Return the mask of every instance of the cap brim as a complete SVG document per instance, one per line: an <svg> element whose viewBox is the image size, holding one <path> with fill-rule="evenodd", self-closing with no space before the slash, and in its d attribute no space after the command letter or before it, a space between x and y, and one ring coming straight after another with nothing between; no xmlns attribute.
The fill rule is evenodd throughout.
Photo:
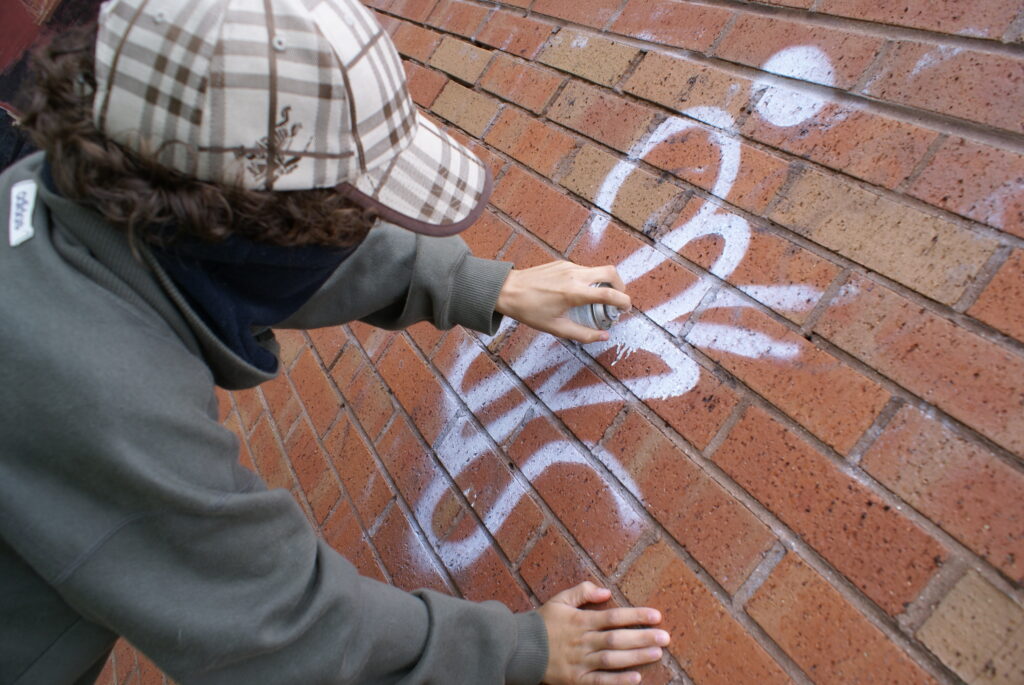
<svg viewBox="0 0 1024 685"><path fill-rule="evenodd" d="M488 168L469 150L448 135L417 111L417 131L410 145L384 167L365 174L353 184L348 182L337 185L338 191L360 206L376 211L381 219L419 233L434 236L449 236L464 230L476 222L486 206L492 189L492 181Z"/></svg>

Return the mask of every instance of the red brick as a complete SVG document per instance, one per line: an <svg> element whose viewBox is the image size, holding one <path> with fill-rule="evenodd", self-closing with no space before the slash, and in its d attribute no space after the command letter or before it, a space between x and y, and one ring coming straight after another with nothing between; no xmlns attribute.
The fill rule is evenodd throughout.
<svg viewBox="0 0 1024 685"><path fill-rule="evenodd" d="M528 423L509 450L509 455L520 467L543 498L591 557L605 573L612 573L647 529L647 525L616 489L616 485L605 482L577 449L566 441L546 418L538 418Z"/></svg>
<svg viewBox="0 0 1024 685"><path fill-rule="evenodd" d="M437 0L388 0L378 9L384 9L393 14L399 15L407 19L414 21L422 21L427 18L434 6Z"/></svg>
<svg viewBox="0 0 1024 685"><path fill-rule="evenodd" d="M237 414L232 414L222 425L234 434L238 441L239 451L238 460L241 465L255 472L256 468L254 463L246 441L242 435L242 431L237 418Z"/></svg>
<svg viewBox="0 0 1024 685"><path fill-rule="evenodd" d="M434 31L406 22L402 22L401 26L397 29L393 37L393 41L396 47L402 55L415 59L421 62L426 63L441 40L441 35Z"/></svg>
<svg viewBox="0 0 1024 685"><path fill-rule="evenodd" d="M97 676L95 681L96 685L117 685L115 680L114 669L114 659L108 656L101 671Z"/></svg>
<svg viewBox="0 0 1024 685"><path fill-rule="evenodd" d="M512 262L516 269L525 269L551 262L555 259L540 241L528 234L516 234L502 255L504 261Z"/></svg>
<svg viewBox="0 0 1024 685"><path fill-rule="evenodd" d="M485 141L548 178L553 176L559 164L575 147L574 139L557 128L531 117L520 110L509 107L504 110L487 134Z"/></svg>
<svg viewBox="0 0 1024 685"><path fill-rule="evenodd" d="M883 274L929 297L949 305L955 304L997 247L992 239L954 221L848 182L837 176L806 168L787 190L786 197L769 214L771 219L829 249Z"/></svg>
<svg viewBox="0 0 1024 685"><path fill-rule="evenodd" d="M706 51L714 42L732 15L732 11L721 8L695 5L677 0L630 0L620 16L611 27L611 31L650 41L701 52Z"/></svg>
<svg viewBox="0 0 1024 685"><path fill-rule="evenodd" d="M259 391L255 388L245 389L231 392L241 423L243 429L248 432L265 410L259 396Z"/></svg>
<svg viewBox="0 0 1024 685"><path fill-rule="evenodd" d="M501 354L510 364L515 372L582 442L589 444L596 444L624 405L621 397L617 394L552 336L541 334L525 326L519 326L501 350Z"/></svg>
<svg viewBox="0 0 1024 685"><path fill-rule="evenodd" d="M296 392L312 422L318 435L323 435L336 418L341 406L341 401L322 367L312 354L307 352L301 355L289 375L295 386Z"/></svg>
<svg viewBox="0 0 1024 685"><path fill-rule="evenodd" d="M621 590L634 606L650 606L661 611L663 621L659 627L669 632L673 638L667 649L695 682L704 685L736 685L740 683L779 684L791 682L781 669L708 590L697 577L664 542L649 546L634 563L620 583Z"/></svg>
<svg viewBox="0 0 1024 685"><path fill-rule="evenodd" d="M614 15L619 8L622 0L577 0L573 2L566 2L566 0L536 0L530 10L534 13L545 14L596 28L603 28Z"/></svg>
<svg viewBox="0 0 1024 685"><path fill-rule="evenodd" d="M870 425L889 399L889 394L874 382L753 308L733 305L733 296L722 290L686 337L687 342L698 347L745 383L839 452L846 454Z"/></svg>
<svg viewBox="0 0 1024 685"><path fill-rule="evenodd" d="M1024 265L1024 251L1018 249L1013 252L975 303L968 311L969 314L1020 341L1024 341Z"/></svg>
<svg viewBox="0 0 1024 685"><path fill-rule="evenodd" d="M916 509L931 519L1017 582L1024 580L1024 476L981 446L967 441L937 421L912 408L906 407L897 415L863 458L862 467Z"/></svg>
<svg viewBox="0 0 1024 685"><path fill-rule="evenodd" d="M322 523L341 496L341 491L334 474L329 468L324 454L309 424L304 421L299 421L285 445L286 452L295 470L296 476L314 515L317 524Z"/></svg>
<svg viewBox="0 0 1024 685"><path fill-rule="evenodd" d="M683 200L684 191L680 186L630 162L623 163L617 156L608 153L605 148L585 143L573 158L571 168L558 180L561 185L594 203L614 216L637 230L648 233L657 231Z"/></svg>
<svg viewBox="0 0 1024 685"><path fill-rule="evenodd" d="M648 162L669 172L698 187L713 193L719 191L717 181L723 173L723 160L721 139L725 134L715 129L695 124L666 139L643 158ZM741 162L735 180L722 198L744 209L757 213L762 212L786 180L789 168L787 160L737 141L740 152Z"/></svg>
<svg viewBox="0 0 1024 685"><path fill-rule="evenodd" d="M290 329L277 329L273 332L280 347L279 359L282 367L286 368L291 366L302 351L308 347L304 333L300 330Z"/></svg>
<svg viewBox="0 0 1024 685"><path fill-rule="evenodd" d="M444 410L444 390L432 372L413 350L408 342L399 336L379 364L379 371L399 402L409 414L427 442L431 444L436 440L447 419Z"/></svg>
<svg viewBox="0 0 1024 685"><path fill-rule="evenodd" d="M828 286L840 272L839 267L790 241L754 224L751 228L749 245L743 258L735 269L723 275L726 280L753 298L797 323L803 323ZM722 257L724 242L721 236L713 234L689 241L678 251L681 255L713 272L716 261ZM706 200L695 197L684 210L680 225L696 213ZM728 214L727 210L719 209L717 214ZM793 289L793 295L785 294L788 289Z"/></svg>
<svg viewBox="0 0 1024 685"><path fill-rule="evenodd" d="M335 425L324 439L324 447L362 521L369 525L374 522L393 496L384 476L376 462L369 447L350 422L347 417L343 417Z"/></svg>
<svg viewBox="0 0 1024 685"><path fill-rule="evenodd" d="M164 685L164 675L155 664L140 652L138 658L138 669L139 685Z"/></svg>
<svg viewBox="0 0 1024 685"><path fill-rule="evenodd" d="M484 132L499 110L499 102L491 97L471 90L453 81L449 81L435 101L432 107L433 112L461 128L474 137L479 138L483 136Z"/></svg>
<svg viewBox="0 0 1024 685"><path fill-rule="evenodd" d="M406 328L405 331L421 351L428 357L432 354L435 347L444 335L444 331L438 330L430 321L421 321ZM465 232L459 235L465 239Z"/></svg>
<svg viewBox="0 0 1024 685"><path fill-rule="evenodd" d="M554 595L577 584L588 580L600 584L598 579L585 564L582 557L555 527L551 525L537 542L519 567L520 574L541 602L546 602Z"/></svg>
<svg viewBox="0 0 1024 685"><path fill-rule="evenodd" d="M373 14L376 20L387 32L392 37L402 23L400 19L383 13L375 10Z"/></svg>
<svg viewBox="0 0 1024 685"><path fill-rule="evenodd" d="M912 195L939 207L1001 229L1019 237L1024 237L1024 155L1011 151L977 143L960 138L949 138L939 149L908 191Z"/></svg>
<svg viewBox="0 0 1024 685"><path fill-rule="evenodd" d="M330 367L334 362L348 340L349 336L341 325L309 330L308 334L314 347L325 367Z"/></svg>
<svg viewBox="0 0 1024 685"><path fill-rule="evenodd" d="M486 90L536 113L540 113L546 106L565 78L556 72L500 54L492 62L480 81L480 86Z"/></svg>
<svg viewBox="0 0 1024 685"><path fill-rule="evenodd" d="M814 683L829 684L859 683L914 684L936 682L918 666L877 628L870 623L825 580L794 554L790 553L776 568L747 604L747 611L796 662Z"/></svg>
<svg viewBox="0 0 1024 685"><path fill-rule="evenodd" d="M437 454L451 474L471 506L477 513L508 558L515 560L521 556L527 545L540 530L545 520L544 514L523 486L513 476L501 457L491 449L485 449L476 454L466 454L464 446L486 444L478 429L468 420L451 432L444 442L437 449Z"/></svg>
<svg viewBox="0 0 1024 685"><path fill-rule="evenodd" d="M690 60L651 51L645 56L624 86L624 90L637 96L663 105L681 112L686 111L687 115L713 125L722 126L717 116L712 120L701 110L710 103L714 103L716 108L726 111L734 120L738 119L750 97L751 80L734 75L721 69Z"/></svg>
<svg viewBox="0 0 1024 685"><path fill-rule="evenodd" d="M743 134L754 139L877 185L892 189L901 184L915 168L939 133L918 126L847 106L822 102L822 109L798 124L779 126L762 117L763 106L754 108L752 115L743 126ZM780 87L771 87L763 97L767 99L786 95L789 91Z"/></svg>
<svg viewBox="0 0 1024 685"><path fill-rule="evenodd" d="M488 9L483 7L458 0L440 0L436 7L427 20L427 23L438 28L467 37L473 37L479 29L488 13Z"/></svg>
<svg viewBox="0 0 1024 685"><path fill-rule="evenodd" d="M816 0L760 0L760 2L767 4L808 9L813 5Z"/></svg>
<svg viewBox="0 0 1024 685"><path fill-rule="evenodd" d="M394 332L381 329L374 327L359 321L353 321L348 324L349 330L352 334L359 342L367 356L372 360L377 361L395 334Z"/></svg>
<svg viewBox="0 0 1024 685"><path fill-rule="evenodd" d="M440 469L418 440L408 422L401 418L397 418L376 442L376 450L387 472L391 477L395 486L412 508L419 505L421 496L433 479L440 477Z"/></svg>
<svg viewBox="0 0 1024 685"><path fill-rule="evenodd" d="M290 489L293 484L293 478L284 454L270 425L269 420L263 417L257 423L249 440L249 446L257 471L270 488Z"/></svg>
<svg viewBox="0 0 1024 685"><path fill-rule="evenodd" d="M292 389L291 385L286 374L279 374L278 376L262 385L260 389L269 408L271 416L281 435L285 435L291 427L295 420L302 412L302 406Z"/></svg>
<svg viewBox="0 0 1024 685"><path fill-rule="evenodd" d="M860 276L855 276L844 289L844 294L825 313L815 328L822 335L888 377L1019 455L1024 454L1024 423L1021 419L1021 408L1024 404L1024 390L1019 381L1024 375L1024 358L988 341Z"/></svg>
<svg viewBox="0 0 1024 685"><path fill-rule="evenodd" d="M121 685L128 682L129 676L137 670L137 654L128 642L123 639L119 639L116 643L113 650L113 657L115 661L115 673L117 684Z"/></svg>
<svg viewBox="0 0 1024 685"><path fill-rule="evenodd" d="M506 173L492 195L491 202L532 233L546 242L560 252L565 250L589 216L589 212L584 206L547 184L516 167L512 167Z"/></svg>
<svg viewBox="0 0 1024 685"><path fill-rule="evenodd" d="M663 117L651 107L631 102L604 89L574 81L566 86L548 112L550 119L623 152L627 152Z"/></svg>
<svg viewBox="0 0 1024 685"><path fill-rule="evenodd" d="M430 60L431 66L442 70L468 83L475 83L486 67L494 52L477 47L466 41L460 40L451 36L445 36L440 45L433 54Z"/></svg>
<svg viewBox="0 0 1024 685"><path fill-rule="evenodd" d="M218 421L222 423L226 420L228 416L233 410L233 404L231 400L231 392L215 385L214 392L217 402Z"/></svg>
<svg viewBox="0 0 1024 685"><path fill-rule="evenodd" d="M947 555L946 550L934 539L915 526L866 487L840 471L839 467L759 408L750 407L712 458L716 463L820 553L837 569L887 612L893 615L899 614L918 594Z"/></svg>
<svg viewBox="0 0 1024 685"><path fill-rule="evenodd" d="M362 428L371 439L376 438L394 413L391 397L386 388L370 367L365 367L354 379L347 391L346 399L350 407L354 412Z"/></svg>
<svg viewBox="0 0 1024 685"><path fill-rule="evenodd" d="M507 223L490 211L485 211L474 224L460 235L469 246L473 255L483 258L495 259L500 250L508 241L513 231L512 227Z"/></svg>
<svg viewBox="0 0 1024 685"><path fill-rule="evenodd" d="M1019 108L1006 105L1024 100L1024 60L928 43L901 41L895 45L879 71L865 87L864 92L874 97L967 119L1019 133L1024 132L1024 117Z"/></svg>
<svg viewBox="0 0 1024 685"><path fill-rule="evenodd" d="M923 3L912 0L899 0L882 3L872 0L824 0L814 9L819 12L854 18L877 23L884 23L976 37L999 39L1010 25L1020 9L1020 4L1014 0L977 0L969 4L953 0L941 0Z"/></svg>
<svg viewBox="0 0 1024 685"><path fill-rule="evenodd" d="M373 536L373 543L392 578L392 583L399 588L406 590L425 588L447 593L448 589L444 577L428 550L428 546L414 530L402 510L397 506L392 506L383 523Z"/></svg>
<svg viewBox="0 0 1024 685"><path fill-rule="evenodd" d="M605 86L612 86L617 83L640 54L640 50L599 36L564 28L553 37L539 57L539 61L558 69L572 73Z"/></svg>
<svg viewBox="0 0 1024 685"><path fill-rule="evenodd" d="M357 345L350 344L343 351L331 370L331 376L337 387L347 399L350 384L364 365L364 355Z"/></svg>
<svg viewBox="0 0 1024 685"><path fill-rule="evenodd" d="M499 9L484 25L476 38L480 42L528 59L534 58L551 33L553 27L549 24L529 17L522 17Z"/></svg>
<svg viewBox="0 0 1024 685"><path fill-rule="evenodd" d="M796 76L810 81L847 89L854 85L872 62L883 43L882 39L806 23L785 20L775 16L768 17L748 14L741 16L715 50L715 56L759 68L774 55L784 49L795 45L816 47L829 56L832 68L829 73L815 74L811 76L778 72L785 76Z"/></svg>
<svg viewBox="0 0 1024 685"><path fill-rule="evenodd" d="M425 108L430 107L449 80L443 73L423 67L411 61L406 60L402 62L406 73L409 92L416 104Z"/></svg>
<svg viewBox="0 0 1024 685"><path fill-rule="evenodd" d="M625 420L602 444L607 451L632 478L638 489L636 495L646 508L729 593L735 592L758 564L775 539L768 528L677 448L646 419L631 410Z"/></svg>
<svg viewBox="0 0 1024 685"><path fill-rule="evenodd" d="M386 578L370 546L350 505L343 500L322 525L322 533L325 540L329 545L342 554L355 566L361 575L385 582Z"/></svg>

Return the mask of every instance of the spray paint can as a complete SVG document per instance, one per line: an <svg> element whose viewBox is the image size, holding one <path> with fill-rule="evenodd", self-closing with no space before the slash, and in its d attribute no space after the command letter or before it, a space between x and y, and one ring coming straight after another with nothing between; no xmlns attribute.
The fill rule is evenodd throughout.
<svg viewBox="0 0 1024 685"><path fill-rule="evenodd" d="M567 317L574 322L586 327L602 330L607 330L614 324L621 314L620 310L613 306L600 303L592 303L570 308L567 312ZM609 282L593 283L590 287L612 287Z"/></svg>

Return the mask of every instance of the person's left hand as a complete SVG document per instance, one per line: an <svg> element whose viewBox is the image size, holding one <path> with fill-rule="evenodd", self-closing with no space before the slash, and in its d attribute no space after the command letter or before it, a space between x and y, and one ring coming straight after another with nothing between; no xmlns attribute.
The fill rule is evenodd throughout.
<svg viewBox="0 0 1024 685"><path fill-rule="evenodd" d="M585 343L590 343L609 339L609 332L579 325L568 318L565 313L574 306L593 303L602 303L614 306L624 312L632 306L623 281L613 266L585 267L566 261L558 261L526 269L511 271L498 296L496 310L538 330ZM609 282L612 288L591 287L592 283Z"/></svg>

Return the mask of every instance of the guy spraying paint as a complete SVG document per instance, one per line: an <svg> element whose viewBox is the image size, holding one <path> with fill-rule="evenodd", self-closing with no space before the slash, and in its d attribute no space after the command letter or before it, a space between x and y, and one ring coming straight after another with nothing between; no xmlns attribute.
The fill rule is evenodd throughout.
<svg viewBox="0 0 1024 685"><path fill-rule="evenodd" d="M515 272L510 265L472 257L454 234L474 223L486 203L491 181L479 160L417 113L409 98L399 57L371 13L355 0L311 1L287 0L112 0L103 6L97 36L60 36L42 59L23 122L44 150L0 176L0 205L9 219L8 241L0 243L1 384L0 430L0 683L92 683L120 634L181 683L609 683L638 683L634 667L657 660L669 636L662 630L628 628L660 621L654 609L580 610L611 595L589 582L564 591L534 612L515 615L496 602L474 603L423 590L410 594L365 578L314 535L289 492L271 490L237 462L237 441L218 422L213 382L230 389L253 387L277 374L272 327L310 328L356 320L394 329L427 319L442 329L458 324L493 333L503 315L548 332L588 343L609 337L565 316L573 306L630 307L622 281L612 267L584 268L563 261Z"/></svg>

